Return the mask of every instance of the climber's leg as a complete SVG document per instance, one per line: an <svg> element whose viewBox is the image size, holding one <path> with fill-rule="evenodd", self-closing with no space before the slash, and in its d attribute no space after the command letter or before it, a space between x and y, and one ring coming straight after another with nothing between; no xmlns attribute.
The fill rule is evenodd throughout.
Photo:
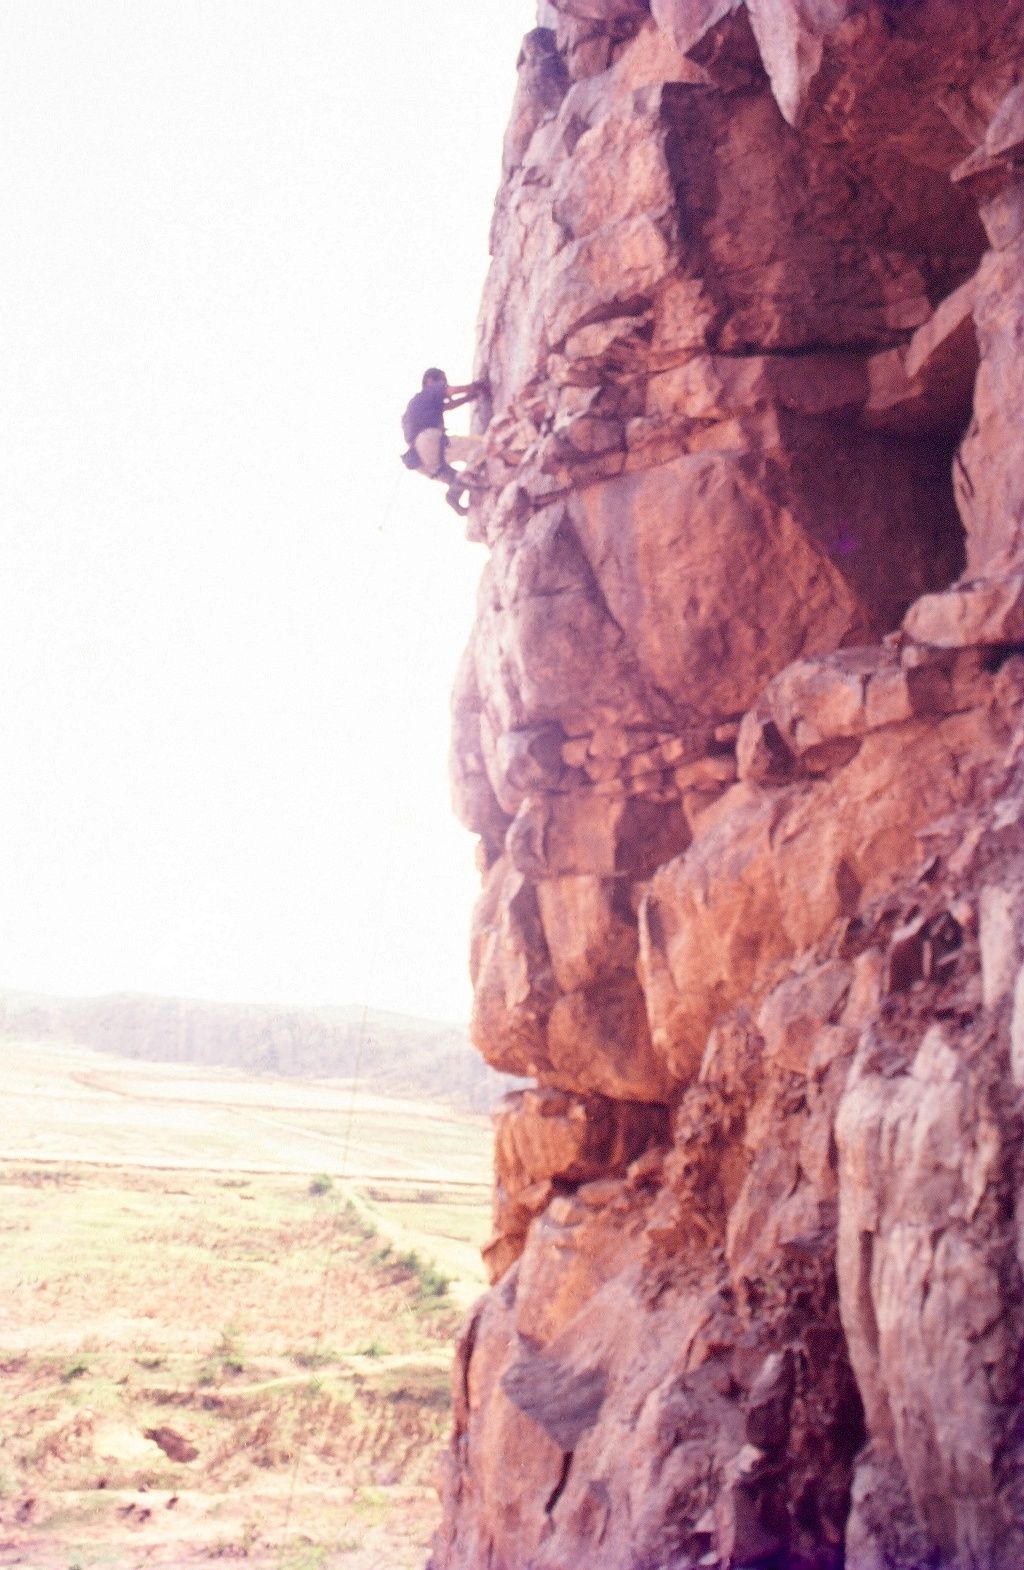
<svg viewBox="0 0 1024 1570"><path fill-rule="evenodd" d="M484 443L482 437L471 435L452 435L447 437L446 448L446 456L449 462L453 461L462 462L469 466L475 466L484 458Z"/></svg>
<svg viewBox="0 0 1024 1570"><path fill-rule="evenodd" d="M487 482L483 477L474 472L485 460L484 440L481 436L467 435L448 436L446 443L446 459L460 461L465 465L459 477L467 489L487 489Z"/></svg>
<svg viewBox="0 0 1024 1570"><path fill-rule="evenodd" d="M467 516L470 508L461 501L465 487L460 480L449 487L446 493L446 502L461 516Z"/></svg>

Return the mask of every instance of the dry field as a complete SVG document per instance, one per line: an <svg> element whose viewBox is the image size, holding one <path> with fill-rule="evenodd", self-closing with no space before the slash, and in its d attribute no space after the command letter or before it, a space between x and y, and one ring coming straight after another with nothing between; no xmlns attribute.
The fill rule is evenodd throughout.
<svg viewBox="0 0 1024 1570"><path fill-rule="evenodd" d="M431 1478L448 1426L448 1366L461 1312L484 1284L477 1253L488 1226L490 1124L423 1104L363 1096L340 1084L254 1079L226 1071L126 1062L80 1050L14 1046L4 1043L4 1124L0 1139L0 1563L40 1570L132 1570L237 1560L267 1570L409 1570L424 1563L437 1512Z"/></svg>

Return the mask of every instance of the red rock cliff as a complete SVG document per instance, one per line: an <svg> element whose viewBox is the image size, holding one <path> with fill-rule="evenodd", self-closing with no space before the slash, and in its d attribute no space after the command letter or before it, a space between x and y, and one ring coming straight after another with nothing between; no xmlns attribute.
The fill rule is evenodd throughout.
<svg viewBox="0 0 1024 1570"><path fill-rule="evenodd" d="M489 492L471 525L490 547L475 632L456 690L454 768L457 810L480 836L484 886L474 925L475 1041L488 1063L534 1080L499 1115L491 1291L472 1315L461 1344L434 1570L687 1570L698 1565L905 1570L1024 1566L1022 1103L1024 1084L1024 14L1020 0L544 0L521 57L482 315L479 371L490 379Z"/></svg>

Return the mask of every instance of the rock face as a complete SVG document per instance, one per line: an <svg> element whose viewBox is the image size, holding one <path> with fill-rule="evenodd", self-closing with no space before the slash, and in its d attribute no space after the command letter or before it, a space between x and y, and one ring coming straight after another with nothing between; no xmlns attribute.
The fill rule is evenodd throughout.
<svg viewBox="0 0 1024 1570"><path fill-rule="evenodd" d="M483 890L474 921L475 1045L492 1066L533 1080L499 1114L491 1291L472 1314L460 1346L434 1570L740 1570L1018 1570L1024 1562L1024 1199L1024 0L543 0L521 58L479 333L490 490L474 506L470 529L489 546L476 627L455 691L456 808L479 837Z"/></svg>

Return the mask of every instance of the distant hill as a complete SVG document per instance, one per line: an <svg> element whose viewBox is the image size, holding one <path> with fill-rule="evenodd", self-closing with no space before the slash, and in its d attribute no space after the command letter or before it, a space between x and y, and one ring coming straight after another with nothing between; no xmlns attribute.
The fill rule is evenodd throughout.
<svg viewBox="0 0 1024 1570"><path fill-rule="evenodd" d="M236 1067L248 1072L355 1080L367 1091L425 1097L465 1110L487 1111L515 1082L489 1068L471 1046L466 1027L353 1006L314 1008L219 1003L124 993L77 1000L8 992L0 996L0 1039L70 1042L130 1058Z"/></svg>

